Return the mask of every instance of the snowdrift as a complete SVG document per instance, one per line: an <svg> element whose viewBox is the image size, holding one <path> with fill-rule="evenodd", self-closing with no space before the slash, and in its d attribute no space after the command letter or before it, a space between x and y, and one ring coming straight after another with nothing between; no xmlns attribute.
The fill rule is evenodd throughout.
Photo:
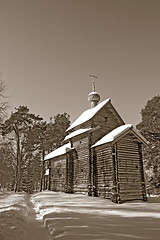
<svg viewBox="0 0 160 240"><path fill-rule="evenodd" d="M86 195L70 194L55 192L43 191L45 192L34 194L32 197L32 201L35 207L35 210L37 214L37 219L43 219L45 225L48 229L51 235L52 239L61 239L68 240L77 239L86 240L93 239L91 240L122 239L137 239L135 238L144 239L159 239L160 231L159 227L160 221L160 209L159 198L157 198L157 202L127 203L120 205L115 204L105 199L85 196Z"/></svg>

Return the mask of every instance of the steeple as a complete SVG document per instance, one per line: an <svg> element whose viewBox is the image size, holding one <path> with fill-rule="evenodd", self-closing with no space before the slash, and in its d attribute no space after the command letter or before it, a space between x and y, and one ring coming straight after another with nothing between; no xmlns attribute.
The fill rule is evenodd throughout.
<svg viewBox="0 0 160 240"><path fill-rule="evenodd" d="M100 99L100 97L99 92L98 94L95 90L95 79L98 78L98 77L94 75L90 75L90 76L92 79L92 92L88 94L88 101L90 102L91 106L91 108L94 108L98 103Z"/></svg>

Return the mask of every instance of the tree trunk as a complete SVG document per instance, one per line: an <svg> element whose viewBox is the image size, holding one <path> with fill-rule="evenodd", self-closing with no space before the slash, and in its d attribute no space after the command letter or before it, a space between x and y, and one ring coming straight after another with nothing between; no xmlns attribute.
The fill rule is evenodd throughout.
<svg viewBox="0 0 160 240"><path fill-rule="evenodd" d="M41 173L41 182L40 191L42 191L44 186L43 187L44 173L44 163L45 151L43 150L42 156L42 160Z"/></svg>
<svg viewBox="0 0 160 240"><path fill-rule="evenodd" d="M18 133L17 136L17 159L16 174L16 181L15 192L19 192L20 191L21 175L21 167L22 163L20 145L20 138Z"/></svg>

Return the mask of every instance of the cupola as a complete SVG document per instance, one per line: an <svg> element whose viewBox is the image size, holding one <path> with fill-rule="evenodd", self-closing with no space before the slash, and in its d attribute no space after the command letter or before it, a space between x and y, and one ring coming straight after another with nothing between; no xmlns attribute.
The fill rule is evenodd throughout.
<svg viewBox="0 0 160 240"><path fill-rule="evenodd" d="M93 81L92 80L92 85L93 91L92 92L88 94L88 101L90 102L91 106L91 108L93 108L98 105L99 100L100 102L100 97L99 93L95 91L95 78L98 78L94 75L89 75L91 76Z"/></svg>

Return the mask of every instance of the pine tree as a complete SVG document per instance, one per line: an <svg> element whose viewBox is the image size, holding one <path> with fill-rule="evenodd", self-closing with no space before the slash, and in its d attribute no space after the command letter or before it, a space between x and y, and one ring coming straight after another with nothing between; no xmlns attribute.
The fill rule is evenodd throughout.
<svg viewBox="0 0 160 240"><path fill-rule="evenodd" d="M24 156L23 173L21 189L29 193L31 193L36 189L40 189L41 182L42 176L42 163L44 158L45 152L45 145L44 141L45 135L46 126L47 126L46 122L38 121L29 130L23 145L24 145Z"/></svg>
<svg viewBox="0 0 160 240"><path fill-rule="evenodd" d="M3 126L3 135L7 135L8 137L9 135L12 140L12 144L14 145L16 158L16 180L15 191L20 191L21 182L22 174L22 165L24 161L24 154L25 156L24 147L24 143L26 140L26 138L30 129L33 125L36 122L41 120L43 119L38 116L34 116L36 115L29 113L29 109L25 106L18 106L20 107L16 109L16 112L12 113L10 117L5 122Z"/></svg>

